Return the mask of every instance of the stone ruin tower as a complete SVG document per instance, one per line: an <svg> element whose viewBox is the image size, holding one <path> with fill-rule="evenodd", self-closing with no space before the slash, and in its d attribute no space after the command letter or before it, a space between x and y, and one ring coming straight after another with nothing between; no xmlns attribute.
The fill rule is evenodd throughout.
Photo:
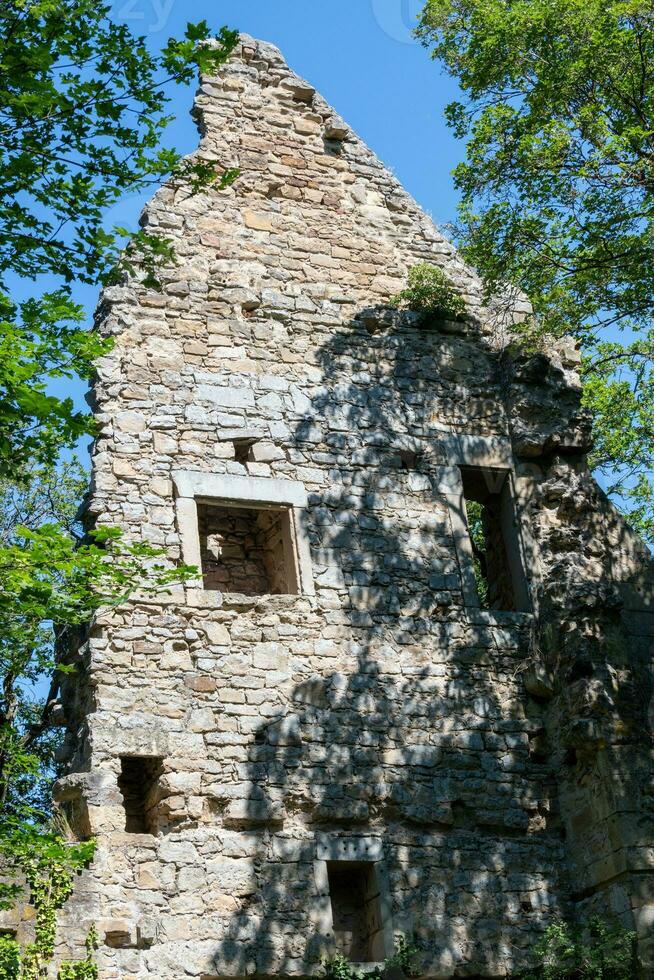
<svg viewBox="0 0 654 980"><path fill-rule="evenodd" d="M378 159L272 46L246 37L220 76L204 79L195 104L203 156L241 172L232 188L190 197L183 188L163 187L144 212L144 225L173 239L179 264L166 270L162 292L147 291L135 280L105 291L99 310L100 329L116 343L100 365L92 397L98 428L88 522L114 525L201 570L195 583L98 617L71 658L80 668L66 695L68 769L57 794L77 834L97 836L99 852L61 918L62 954L77 951L90 922L99 924L101 980L167 980L318 975L321 958L338 949L357 962L382 962L399 934L416 937L424 976L506 977L555 916L611 915L639 933L642 976L654 977L653 593L650 554L607 501L588 473L589 423L580 408L579 356L568 341L538 355L510 354L497 310L483 307L478 279ZM388 306L412 266L424 262L440 267L467 304L467 316L426 326ZM470 502L482 506L489 596L480 602L467 518Z"/></svg>

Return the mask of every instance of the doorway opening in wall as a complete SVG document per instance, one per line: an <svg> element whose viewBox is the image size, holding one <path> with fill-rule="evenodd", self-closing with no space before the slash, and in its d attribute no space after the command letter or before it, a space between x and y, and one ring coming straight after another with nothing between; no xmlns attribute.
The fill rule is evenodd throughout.
<svg viewBox="0 0 654 980"><path fill-rule="evenodd" d="M471 545L478 602L482 609L502 611L528 611L530 607L526 580L522 563L520 541L509 473L505 470L466 466L461 468L465 509Z"/></svg>
<svg viewBox="0 0 654 980"><path fill-rule="evenodd" d="M299 575L295 547L292 508L276 505L243 506L233 502L197 500L197 508L204 589L254 596L274 594L299 594Z"/></svg>
<svg viewBox="0 0 654 980"><path fill-rule="evenodd" d="M159 780L163 771L163 761L162 757L126 756L120 758L121 770L117 785L122 795L125 814L125 829L127 833L157 834L156 808L159 801Z"/></svg>
<svg viewBox="0 0 654 980"><path fill-rule="evenodd" d="M327 862L327 867L335 944L339 951L352 962L375 962L384 959L380 895L375 869L373 863L345 862Z"/></svg>

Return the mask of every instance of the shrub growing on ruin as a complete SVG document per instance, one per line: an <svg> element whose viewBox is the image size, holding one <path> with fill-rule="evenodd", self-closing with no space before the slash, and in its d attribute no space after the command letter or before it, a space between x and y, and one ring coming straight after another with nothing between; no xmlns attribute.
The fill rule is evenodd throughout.
<svg viewBox="0 0 654 980"><path fill-rule="evenodd" d="M465 314L465 302L448 281L442 270L427 263L422 263L415 266L409 271L407 287L391 299L392 305L420 314L423 323L438 320L458 318Z"/></svg>

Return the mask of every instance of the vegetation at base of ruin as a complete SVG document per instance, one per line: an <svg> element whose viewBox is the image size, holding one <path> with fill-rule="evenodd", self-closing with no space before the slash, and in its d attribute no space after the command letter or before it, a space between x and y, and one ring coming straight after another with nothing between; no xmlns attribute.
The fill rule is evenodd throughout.
<svg viewBox="0 0 654 980"><path fill-rule="evenodd" d="M447 279L442 270L427 263L421 263L409 269L408 278L408 286L390 299L391 305L421 314L421 322L425 325L446 319L455 319L464 315L466 310L464 301Z"/></svg>
<svg viewBox="0 0 654 980"><path fill-rule="evenodd" d="M324 976L329 980L381 980L393 976L403 976L409 978L418 977L420 972L416 963L419 951L416 945L401 935L396 937L394 952L380 964L372 970L360 971L345 955L338 953L323 961Z"/></svg>
<svg viewBox="0 0 654 980"><path fill-rule="evenodd" d="M72 299L73 284L117 283L128 273L138 275L145 288L158 288L158 270L175 261L170 241L145 229L133 234L106 224L105 213L121 199L169 180L192 195L209 187L225 188L237 175L197 156L185 161L163 143L170 85L192 83L199 70L211 73L224 62L237 42L237 34L224 28L213 39L207 23L188 24L184 38L172 39L156 53L127 27L111 20L111 5L93 0L0 0L0 467L0 847L4 876L0 889L0 903L21 898L20 877L25 876L42 910L36 949L1 941L6 971L12 959L22 980L42 976L41 963L52 943L55 911L66 900L75 872L91 857L92 844L75 845L49 827L50 785L56 772L58 692L63 677L85 666L58 657L54 631L80 628L100 606L119 604L137 591L147 598L185 580L194 570L167 567L164 553L143 543L124 544L117 530L101 527L83 537L73 515L87 480L76 464L62 461L81 436L94 435L93 419L51 386L91 377L97 360L112 344L85 327L83 310ZM86 960L62 966L61 978L95 976L90 950ZM50 678L48 693L42 694L44 678ZM29 279L36 283L25 300Z"/></svg>
<svg viewBox="0 0 654 980"><path fill-rule="evenodd" d="M16 833L0 837L0 853L3 859L3 868L15 868L17 873L25 877L34 910L33 941L24 945L9 937L0 937L0 976L5 980L43 980L49 976L48 968L54 956L56 940L56 916L72 893L75 877L92 859L95 847L93 841L71 845L55 833L46 834L35 827L28 833L24 827L16 825ZM86 942L87 954L84 960L63 962L57 976L58 980L92 980L97 977L97 968L93 961L97 940L95 928L91 927ZM11 907L11 895L0 896L0 909Z"/></svg>
<svg viewBox="0 0 654 980"><path fill-rule="evenodd" d="M482 273L488 293L511 294L508 283L529 295L534 307L533 333L577 337L583 354L584 404L593 412L595 446L590 464L645 538L654 541L654 497L651 480L654 458L654 104L654 10L646 0L453 0L427 0L416 34L460 86L464 96L447 107L446 118L458 137L467 141L466 160L455 169L455 183L461 194L459 239L464 254Z"/></svg>
<svg viewBox="0 0 654 980"><path fill-rule="evenodd" d="M635 947L636 934L604 921L598 917L593 917L586 927L574 926L562 921L552 923L532 952L532 963L528 969L518 974L516 980L631 980L638 975Z"/></svg>
<svg viewBox="0 0 654 980"><path fill-rule="evenodd" d="M515 980L632 980L637 974L635 933L593 916L586 926L578 926L559 920L552 923L531 952L529 966L515 974ZM323 962L324 976L329 980L381 980L393 976L416 977L421 974L417 961L419 953L418 947L401 935L396 940L395 952L371 971L360 969L342 954L338 953Z"/></svg>

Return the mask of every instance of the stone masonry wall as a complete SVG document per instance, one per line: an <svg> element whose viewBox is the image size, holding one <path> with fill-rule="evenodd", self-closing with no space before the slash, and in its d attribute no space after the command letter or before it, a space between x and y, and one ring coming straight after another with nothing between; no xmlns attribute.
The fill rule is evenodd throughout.
<svg viewBox="0 0 654 980"><path fill-rule="evenodd" d="M631 761L638 754L645 774L651 720L594 740L573 719L594 717L591 695L615 669L613 717L623 680L652 677L648 639L595 646L589 667L575 674L575 628L591 646L595 620L607 607L597 596L619 569L610 614L615 637L624 637L623 610L650 602L651 581L643 571L639 601L631 584L646 555L599 496L584 468L588 426L578 407L577 355L565 344L540 359L508 359L474 275L378 160L272 46L246 38L221 77L204 80L196 101L202 155L242 172L232 189L195 196L165 186L145 210L144 224L173 238L179 263L165 273L162 293L145 290L135 281L104 291L99 326L116 344L99 368L93 402L98 424L89 517L166 549L171 561L180 561L193 501L174 498L179 472L261 481L303 484L308 503L295 511L297 536L310 544L312 577L298 595L249 595L190 587L98 617L78 652L79 678L67 695L69 767L57 791L80 831L98 837L98 855L61 920L67 953L79 947L89 922L100 922L100 980L313 975L334 943L325 862L342 858L375 863L387 952L393 933L417 934L425 975L506 977L554 915L571 911L574 902L613 908L627 924L652 910L644 873L632 888L638 834L624 832L627 816L604 794L601 814L591 801L614 779L637 782ZM521 564L531 593L530 612L487 612L476 605L459 464L509 469L515 500ZM439 265L466 300L468 317L430 330L386 305L421 260ZM128 834L119 786L120 756L161 757L155 834ZM594 596L569 628L559 618L580 600L572 570ZM632 633L651 635L650 611L637 613ZM597 858L615 865L593 871L582 851L591 845ZM569 686L584 682L583 711ZM578 732L576 756L563 729ZM621 667L606 667L618 645Z"/></svg>

